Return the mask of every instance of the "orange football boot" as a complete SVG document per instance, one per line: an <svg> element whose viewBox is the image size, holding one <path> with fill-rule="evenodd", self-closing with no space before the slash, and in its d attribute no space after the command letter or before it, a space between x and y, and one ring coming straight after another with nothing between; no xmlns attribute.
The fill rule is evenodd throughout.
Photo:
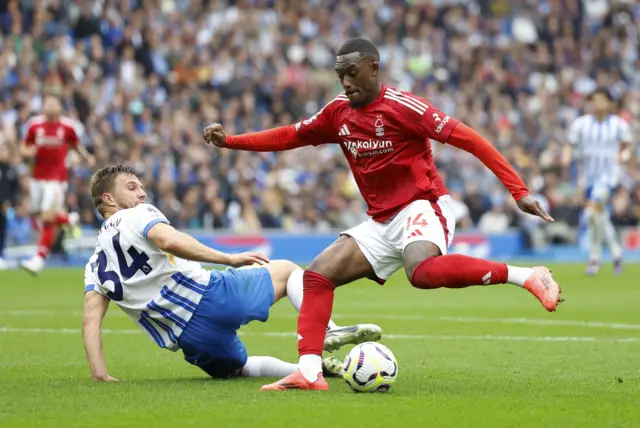
<svg viewBox="0 0 640 428"><path fill-rule="evenodd" d="M550 270L545 267L533 267L534 273L524 284L524 288L536 297L540 301L547 311L552 312L556 310L557 305L563 301L560 296L562 291L558 284L554 281Z"/></svg>
<svg viewBox="0 0 640 428"><path fill-rule="evenodd" d="M329 386L320 372L315 382L309 382L298 368L296 371L275 383L262 386L260 390L263 391L280 391L292 389L313 390L328 390Z"/></svg>

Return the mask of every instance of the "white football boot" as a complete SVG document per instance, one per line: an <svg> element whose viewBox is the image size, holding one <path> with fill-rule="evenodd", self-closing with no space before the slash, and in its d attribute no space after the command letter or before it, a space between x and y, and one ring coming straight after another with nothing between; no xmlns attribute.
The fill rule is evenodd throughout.
<svg viewBox="0 0 640 428"><path fill-rule="evenodd" d="M27 271L33 275L38 275L43 269L45 265L45 261L39 256L37 255L26 261L20 261L20 267Z"/></svg>
<svg viewBox="0 0 640 428"><path fill-rule="evenodd" d="M343 371L344 365L342 361L335 357L327 357L322 360L322 364L323 374L326 377L341 377Z"/></svg>
<svg viewBox="0 0 640 428"><path fill-rule="evenodd" d="M328 352L332 352L337 350L346 345L354 345L366 342L378 342L382 337L382 330L379 326L371 324L356 324L356 325L332 328L327 328L327 330L324 342L324 350Z"/></svg>

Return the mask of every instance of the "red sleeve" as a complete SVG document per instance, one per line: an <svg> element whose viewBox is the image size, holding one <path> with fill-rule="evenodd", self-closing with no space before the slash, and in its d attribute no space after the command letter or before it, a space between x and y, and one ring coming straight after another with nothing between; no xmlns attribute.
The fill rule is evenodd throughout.
<svg viewBox="0 0 640 428"><path fill-rule="evenodd" d="M27 130L24 140L27 146L33 145L35 142L35 126L31 125L30 125Z"/></svg>
<svg viewBox="0 0 640 428"><path fill-rule="evenodd" d="M308 145L305 141L298 139L295 131L294 126L284 126L263 131L237 135L230 135L226 136L226 142L225 147L236 150L242 150L260 152L272 152L288 150Z"/></svg>
<svg viewBox="0 0 640 428"><path fill-rule="evenodd" d="M74 147L78 145L79 141L78 133L76 132L75 128L71 127L67 127L67 143L72 146Z"/></svg>
<svg viewBox="0 0 640 428"><path fill-rule="evenodd" d="M449 133L447 143L453 146L473 154L478 159L498 177L503 184L509 191L516 201L530 194L523 181L517 173L498 150L478 133L463 123L458 123L456 127Z"/></svg>
<svg viewBox="0 0 640 428"><path fill-rule="evenodd" d="M227 135L226 140L226 147L231 149L264 152L289 150L308 145L319 145L334 142L337 138L338 133L333 125L335 113L335 106L348 99L343 96L338 96L317 113L311 117L294 125L276 128L263 131L238 135Z"/></svg>

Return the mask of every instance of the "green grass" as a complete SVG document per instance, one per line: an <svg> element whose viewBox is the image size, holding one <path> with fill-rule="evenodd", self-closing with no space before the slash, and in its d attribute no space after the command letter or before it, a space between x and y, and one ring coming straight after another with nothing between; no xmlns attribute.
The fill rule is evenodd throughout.
<svg viewBox="0 0 640 428"><path fill-rule="evenodd" d="M390 336L382 341L392 349L399 361L399 379L388 394L353 394L341 379L330 379L331 391L324 393L305 392L259 393L260 379L209 380L199 370L183 361L181 354L159 350L145 334L105 333L105 353L110 373L121 382L104 384L91 382L80 336L83 282L80 270L49 270L36 280L20 272L0 272L0 427L125 427L201 426L206 427L323 427L384 426L417 427L631 427L640 425L640 266L629 266L623 278L614 278L607 269L596 279L583 277L582 266L554 266L557 279L563 284L567 300L556 314L547 314L529 293L512 286L478 287L462 290L421 291L412 289L401 275L396 277L383 288L367 281L338 290L334 311L337 323L375 322ZM287 301L277 303L267 324L255 323L242 330L250 355L274 355L287 360L296 360L295 316ZM106 316L105 328L130 331L136 328L114 305ZM269 336L266 332L293 332L289 335Z"/></svg>

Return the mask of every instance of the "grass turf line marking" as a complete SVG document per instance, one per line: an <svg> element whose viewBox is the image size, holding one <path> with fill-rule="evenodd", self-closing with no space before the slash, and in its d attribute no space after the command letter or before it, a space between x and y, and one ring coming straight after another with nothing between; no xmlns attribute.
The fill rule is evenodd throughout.
<svg viewBox="0 0 640 428"><path fill-rule="evenodd" d="M437 316L433 317L416 315L370 314L338 314L331 315L335 319L379 319L402 320L430 320L465 323L489 323L512 324L544 325L553 326L568 326L592 328L605 328L627 330L640 330L640 324L610 323L596 321L558 320L527 318L504 318ZM4 315L16 317L27 316L82 316L82 311L29 310L8 310L6 311L0 311L0 316ZM293 319L297 318L299 314L271 314L270 318ZM106 316L113 317L127 318L126 314L119 311L110 313Z"/></svg>
<svg viewBox="0 0 640 428"><path fill-rule="evenodd" d="M383 339L396 340L458 340L462 341L469 340L518 341L557 342L605 342L636 343L640 342L640 338L632 337L612 338L577 336L515 336L493 335L431 335L409 334L386 334ZM62 328L58 329L48 328L26 328L0 327L0 333L23 333L46 334L75 334L79 335L82 333L81 329ZM240 331L239 335L254 336L281 337L285 338L295 337L296 332L248 332ZM143 331L133 329L102 329L103 333L108 334L138 334Z"/></svg>
<svg viewBox="0 0 640 428"><path fill-rule="evenodd" d="M441 316L437 319L444 321L467 323L491 323L514 324L544 325L567 326L598 328L625 329L628 330L640 330L640 324L607 323L594 321L557 320L550 320L526 318L500 318L478 317L463 317Z"/></svg>

